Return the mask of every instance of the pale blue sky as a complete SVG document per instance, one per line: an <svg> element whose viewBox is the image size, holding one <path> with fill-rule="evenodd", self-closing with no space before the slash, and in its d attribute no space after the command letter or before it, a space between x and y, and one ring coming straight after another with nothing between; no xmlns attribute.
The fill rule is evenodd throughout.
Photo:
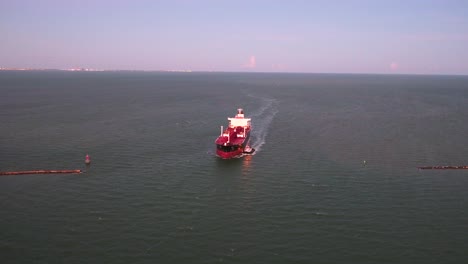
<svg viewBox="0 0 468 264"><path fill-rule="evenodd" d="M0 67L57 68L79 67L105 69L164 70L227 71L365 73L454 74L468 74L468 1L418 1L345 1L295 1L225 1L221 0L203 1L174 0L170 1L47 0L0 0Z"/></svg>

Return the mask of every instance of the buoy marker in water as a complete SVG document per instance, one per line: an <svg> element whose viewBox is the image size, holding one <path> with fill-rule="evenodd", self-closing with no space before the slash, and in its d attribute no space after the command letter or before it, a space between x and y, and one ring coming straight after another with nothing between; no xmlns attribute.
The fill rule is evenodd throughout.
<svg viewBox="0 0 468 264"><path fill-rule="evenodd" d="M90 164L91 162L90 157L87 153L85 159L85 164Z"/></svg>

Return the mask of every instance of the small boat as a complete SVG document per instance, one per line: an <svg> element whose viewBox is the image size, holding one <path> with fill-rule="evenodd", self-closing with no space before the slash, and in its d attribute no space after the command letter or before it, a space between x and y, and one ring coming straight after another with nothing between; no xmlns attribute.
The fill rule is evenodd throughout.
<svg viewBox="0 0 468 264"><path fill-rule="evenodd" d="M255 150L255 149L249 146L246 146L243 151L244 154L253 154Z"/></svg>

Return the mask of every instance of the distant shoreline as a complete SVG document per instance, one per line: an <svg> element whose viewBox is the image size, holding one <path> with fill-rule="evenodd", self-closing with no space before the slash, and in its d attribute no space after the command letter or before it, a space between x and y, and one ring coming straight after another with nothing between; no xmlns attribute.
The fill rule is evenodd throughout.
<svg viewBox="0 0 468 264"><path fill-rule="evenodd" d="M104 70L100 69L84 68L76 68L64 69L42 68L0 68L0 71L57 71L78 72L193 72L190 70L117 70L119 69L113 70Z"/></svg>
<svg viewBox="0 0 468 264"><path fill-rule="evenodd" d="M0 72L14 71L33 72L127 72L162 73L232 73L255 74L308 74L315 75L313 74L328 75L374 75L397 76L462 76L468 76L468 74L435 74L413 73L350 73L314 72L274 72L252 71L207 71L199 70L201 71L183 70L122 70L116 69L112 70L108 70L85 68L56 69L50 68L0 68Z"/></svg>

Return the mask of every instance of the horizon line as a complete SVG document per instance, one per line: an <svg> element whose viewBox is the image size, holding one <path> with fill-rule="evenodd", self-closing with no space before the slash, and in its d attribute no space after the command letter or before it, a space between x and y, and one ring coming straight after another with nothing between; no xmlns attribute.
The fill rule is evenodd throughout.
<svg viewBox="0 0 468 264"><path fill-rule="evenodd" d="M189 70L191 69L183 70L149 70L127 69L105 69L83 68L70 68L66 69L54 68L30 68L4 67L0 67L0 71L54 71L77 72L141 72L178 73L249 73L256 74L254 73L267 74L329 74L358 75L403 75L434 76L432 75L441 76L468 76L468 74L458 74L454 73L450 74L446 73L398 73L394 72L386 73L370 72L364 73L342 72L303 72L299 71L295 72L281 71L234 71L212 70Z"/></svg>

